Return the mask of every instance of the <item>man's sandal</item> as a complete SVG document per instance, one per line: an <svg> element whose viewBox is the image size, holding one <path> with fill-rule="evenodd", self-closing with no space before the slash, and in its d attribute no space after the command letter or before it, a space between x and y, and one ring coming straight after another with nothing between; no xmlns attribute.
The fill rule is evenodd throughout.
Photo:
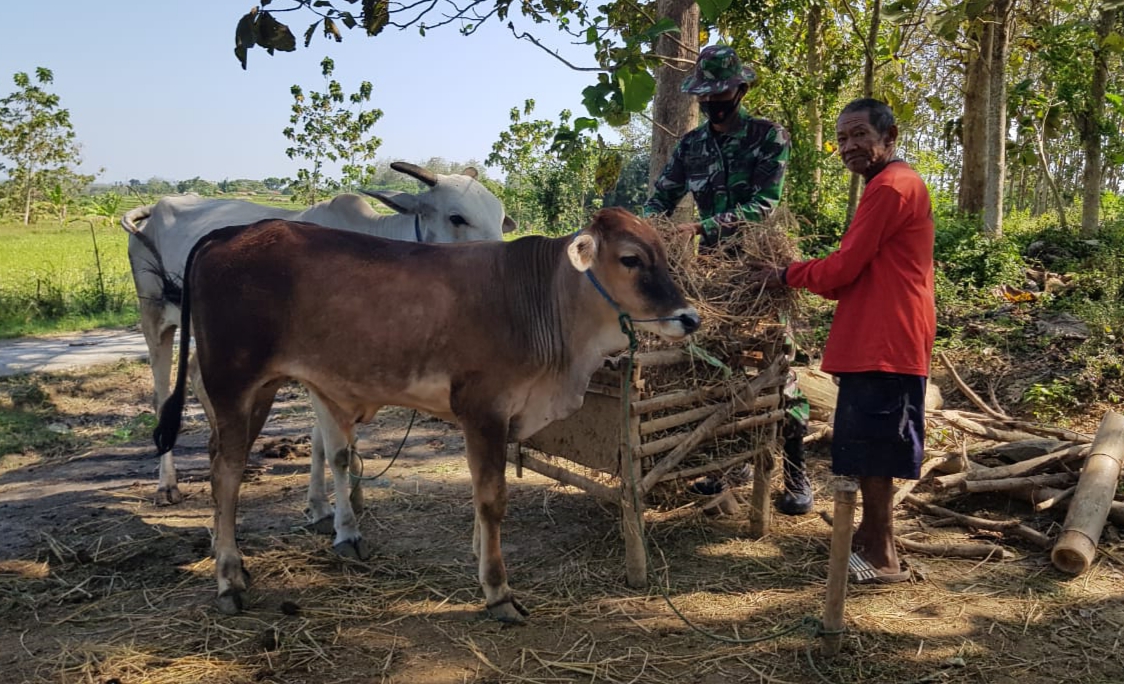
<svg viewBox="0 0 1124 684"><path fill-rule="evenodd" d="M858 552L852 551L849 558L849 567L853 581L857 584L891 584L909 581L912 575L911 571L906 567L897 573L879 573L877 569Z"/></svg>

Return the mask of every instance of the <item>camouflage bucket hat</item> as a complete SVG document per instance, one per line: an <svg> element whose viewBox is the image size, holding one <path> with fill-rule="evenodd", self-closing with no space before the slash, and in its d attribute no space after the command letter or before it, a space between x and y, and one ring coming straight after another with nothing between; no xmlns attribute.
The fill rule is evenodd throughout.
<svg viewBox="0 0 1124 684"><path fill-rule="evenodd" d="M724 92L736 88L744 83L753 83L756 77L752 68L742 65L735 51L730 46L708 46L700 53L694 73L686 78L681 87L681 91L694 95L704 95Z"/></svg>

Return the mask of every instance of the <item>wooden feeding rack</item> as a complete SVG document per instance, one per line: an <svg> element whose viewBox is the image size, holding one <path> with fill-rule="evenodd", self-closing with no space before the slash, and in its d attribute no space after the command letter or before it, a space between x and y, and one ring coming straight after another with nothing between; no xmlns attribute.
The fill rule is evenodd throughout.
<svg viewBox="0 0 1124 684"><path fill-rule="evenodd" d="M715 368L682 349L660 349L635 353L632 376L624 383L627 355L610 359L593 376L581 409L566 419L557 421L509 450L508 459L515 464L517 477L526 468L621 506L627 583L636 588L647 584L647 570L643 531L644 500L654 489L672 481L715 473L751 462L755 471L751 498L753 534L760 536L768 532L770 516L769 498L774 459L784 417L782 392L788 368L778 342L782 329L764 340L739 345L739 365L717 381L699 381L700 377L714 376ZM661 388L651 380L662 379Z"/></svg>

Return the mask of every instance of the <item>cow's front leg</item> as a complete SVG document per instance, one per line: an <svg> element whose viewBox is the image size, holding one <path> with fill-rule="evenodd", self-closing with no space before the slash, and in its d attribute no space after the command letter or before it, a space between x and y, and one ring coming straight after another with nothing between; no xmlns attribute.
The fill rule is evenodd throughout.
<svg viewBox="0 0 1124 684"><path fill-rule="evenodd" d="M473 545L478 557L480 581L485 594L487 611L495 618L504 622L523 623L529 612L518 602L508 585L501 547L500 526L506 512L507 497L505 475L506 462L505 458L506 424L502 421L491 419L474 423L464 422L469 465L472 477L476 520Z"/></svg>
<svg viewBox="0 0 1124 684"><path fill-rule="evenodd" d="M163 305L146 304L142 303L140 314L142 331L148 348L150 364L154 381L154 395L155 415L159 416L164 402L170 394L170 379L176 327L163 327ZM159 455L159 465L158 488L154 500L157 506L178 504L184 499L178 487L178 478L172 453L169 451Z"/></svg>
<svg viewBox="0 0 1124 684"><path fill-rule="evenodd" d="M329 456L329 463L332 470L335 499L335 511L334 522L335 536L333 547L340 556L366 560L369 556L369 551L358 530L357 519L349 498L350 493L349 468L353 453L353 435L341 428L321 402L316 402L313 407L318 409L317 421L323 440L325 454Z"/></svg>

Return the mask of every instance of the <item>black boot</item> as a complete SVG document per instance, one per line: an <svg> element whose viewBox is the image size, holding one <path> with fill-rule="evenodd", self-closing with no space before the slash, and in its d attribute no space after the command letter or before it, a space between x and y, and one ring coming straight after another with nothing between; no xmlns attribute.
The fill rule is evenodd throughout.
<svg viewBox="0 0 1124 684"><path fill-rule="evenodd" d="M813 507L813 490L806 473L803 438L808 426L791 418L786 421L785 430L784 457L783 464L785 493L777 500L776 507L779 512L788 515L801 515L810 512Z"/></svg>

